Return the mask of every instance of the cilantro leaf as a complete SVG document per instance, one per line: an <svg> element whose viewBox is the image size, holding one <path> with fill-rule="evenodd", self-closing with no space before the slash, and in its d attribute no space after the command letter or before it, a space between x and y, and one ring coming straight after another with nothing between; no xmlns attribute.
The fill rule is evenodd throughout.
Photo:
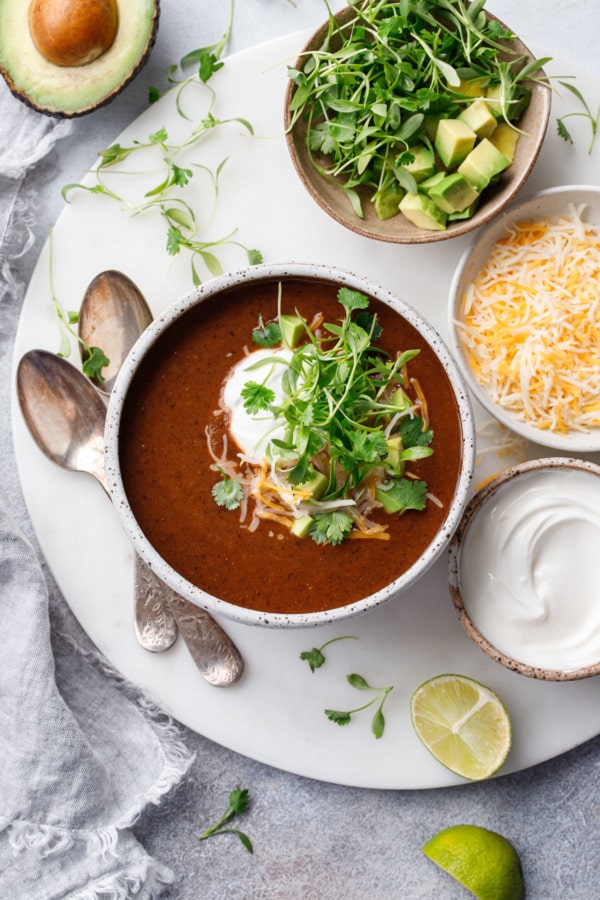
<svg viewBox="0 0 600 900"><path fill-rule="evenodd" d="M427 484L423 481L395 477L386 481L376 488L376 497L384 506L385 510L389 513L397 512L401 514L408 510L423 510L426 505Z"/></svg>
<svg viewBox="0 0 600 900"><path fill-rule="evenodd" d="M431 429L423 431L423 419L418 416L406 416L400 420L397 431L401 436L404 449L415 446L425 446L430 444L433 438L433 433Z"/></svg>
<svg viewBox="0 0 600 900"><path fill-rule="evenodd" d="M171 256L177 255L184 240L183 235L179 228L172 225L168 228L167 237L167 251Z"/></svg>
<svg viewBox="0 0 600 900"><path fill-rule="evenodd" d="M365 330L371 337L371 342L376 342L381 336L383 332L383 328L378 324L376 314L363 310L359 312L354 320L357 326Z"/></svg>
<svg viewBox="0 0 600 900"><path fill-rule="evenodd" d="M244 496L243 487L238 481L223 474L222 480L213 485L211 493L218 506L231 510L238 509Z"/></svg>
<svg viewBox="0 0 600 900"><path fill-rule="evenodd" d="M251 415L255 414L262 411L267 411L275 398L274 391L266 386L255 381L248 381L241 390L241 395L244 400L244 409Z"/></svg>
<svg viewBox="0 0 600 900"><path fill-rule="evenodd" d="M110 361L102 350L97 347L84 348L84 356L82 364L83 373L92 380L102 384L105 380L102 374L102 369L108 366Z"/></svg>
<svg viewBox="0 0 600 900"><path fill-rule="evenodd" d="M343 542L348 535L352 528L353 521L352 516L342 511L337 510L327 513L319 513L315 515L309 534L317 544L322 544L327 543L336 546Z"/></svg>
<svg viewBox="0 0 600 900"><path fill-rule="evenodd" d="M272 321L264 324L261 316L259 318L259 324L252 332L252 339L255 344L264 348L274 347L282 342L282 335L280 326L278 322Z"/></svg>
<svg viewBox="0 0 600 900"><path fill-rule="evenodd" d="M342 306L349 311L356 309L362 310L367 309L369 302L368 298L360 292L342 286L339 291L337 297Z"/></svg>
<svg viewBox="0 0 600 900"><path fill-rule="evenodd" d="M198 840L205 840L213 836L220 834L233 834L237 836L248 852L253 853L253 846L248 836L243 832L237 829L228 827L228 824L234 817L243 813L247 810L249 803L249 792L245 789L236 789L229 794L228 806L225 812L218 820L215 824L211 826L198 837Z"/></svg>
<svg viewBox="0 0 600 900"><path fill-rule="evenodd" d="M330 721L334 722L339 725L342 726L349 724L351 720L351 713L346 711L341 711L329 709L325 709L325 713Z"/></svg>
<svg viewBox="0 0 600 900"><path fill-rule="evenodd" d="M171 183L178 186L184 186L188 184L193 175L192 169L186 168L182 168L172 163L171 170Z"/></svg>
<svg viewBox="0 0 600 900"><path fill-rule="evenodd" d="M302 651L300 654L300 659L304 661L308 662L311 672L313 672L324 664L326 660L325 656L320 648L313 647L310 651Z"/></svg>

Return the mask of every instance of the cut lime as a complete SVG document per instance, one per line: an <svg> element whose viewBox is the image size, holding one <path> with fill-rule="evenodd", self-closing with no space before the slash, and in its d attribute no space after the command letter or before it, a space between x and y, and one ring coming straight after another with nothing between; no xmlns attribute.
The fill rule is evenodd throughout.
<svg viewBox="0 0 600 900"><path fill-rule="evenodd" d="M443 830L429 840L422 848L426 855L480 900L520 900L524 895L524 886L521 864L517 852L508 840L495 832L473 825L457 825Z"/></svg>
<svg viewBox="0 0 600 900"><path fill-rule="evenodd" d="M508 713L503 703L493 691L474 680L462 675L447 674L434 677L417 688L411 699L411 711L412 723L419 738L436 759L453 772L471 780L481 780L489 777L501 767L507 758L511 744L511 725Z"/></svg>

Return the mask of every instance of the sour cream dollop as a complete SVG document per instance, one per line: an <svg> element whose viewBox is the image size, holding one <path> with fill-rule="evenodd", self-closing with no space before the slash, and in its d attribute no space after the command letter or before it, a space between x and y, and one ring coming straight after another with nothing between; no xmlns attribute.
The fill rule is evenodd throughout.
<svg viewBox="0 0 600 900"><path fill-rule="evenodd" d="M274 438L282 438L284 430L284 424L267 411L251 414L245 410L242 390L247 382L254 381L263 384L274 392L275 398L274 403L278 403L284 396L282 381L287 365L292 356L292 351L279 347L274 349L264 348L251 352L234 365L228 374L224 384L222 398L230 413L229 431L244 455L249 461L259 463L266 454L268 444Z"/></svg>
<svg viewBox="0 0 600 900"><path fill-rule="evenodd" d="M482 506L471 522L461 550L460 575L463 600L475 625L488 640L507 655L530 666L571 671L600 661L600 477L588 471L552 468L523 474L500 486Z"/></svg>

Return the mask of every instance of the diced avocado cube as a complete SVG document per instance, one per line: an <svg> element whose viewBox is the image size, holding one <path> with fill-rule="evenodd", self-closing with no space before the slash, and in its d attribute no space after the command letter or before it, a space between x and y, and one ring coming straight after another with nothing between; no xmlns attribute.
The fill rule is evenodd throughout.
<svg viewBox="0 0 600 900"><path fill-rule="evenodd" d="M490 137L497 125L497 121L484 99L477 99L472 103L460 114L459 119L464 122L474 131L478 138Z"/></svg>
<svg viewBox="0 0 600 900"><path fill-rule="evenodd" d="M446 226L447 216L431 199L424 194L420 193L415 194L407 193L401 202L399 208L406 218L418 227L429 230L445 230Z"/></svg>
<svg viewBox="0 0 600 900"><path fill-rule="evenodd" d="M512 164L514 157L519 136L519 132L514 127L509 124L504 122L500 122L489 139L494 145L506 158Z"/></svg>
<svg viewBox="0 0 600 900"><path fill-rule="evenodd" d="M305 322L301 317L294 315L289 315L281 314L279 321L284 344L290 348L296 347L300 342L305 333Z"/></svg>
<svg viewBox="0 0 600 900"><path fill-rule="evenodd" d="M390 405L400 412L402 412L410 408L412 404L410 399L402 387L399 387L395 389L390 398Z"/></svg>
<svg viewBox="0 0 600 900"><path fill-rule="evenodd" d="M404 167L412 174L417 184L435 173L435 157L433 149L420 144L409 148L409 152L414 156L413 162L406 163Z"/></svg>
<svg viewBox="0 0 600 900"><path fill-rule="evenodd" d="M319 499L324 493L328 485L328 478L322 473L315 470L311 477L300 485L301 490L306 491L310 491L313 499Z"/></svg>
<svg viewBox="0 0 600 900"><path fill-rule="evenodd" d="M475 79L461 80L460 84L456 89L456 93L468 97L481 97L485 96L486 90L485 86L487 78L473 78Z"/></svg>
<svg viewBox="0 0 600 900"><path fill-rule="evenodd" d="M499 82L488 86L486 93L486 102L492 113L497 119L504 118L510 121L517 121L529 104L531 97L531 90L522 84L512 85L504 85Z"/></svg>
<svg viewBox="0 0 600 900"><path fill-rule="evenodd" d="M441 171L435 173L435 174L421 182L419 185L419 191L429 195L431 188L440 183L446 177L447 173L445 171Z"/></svg>
<svg viewBox="0 0 600 900"><path fill-rule="evenodd" d="M479 193L486 188L494 177L498 175L508 167L509 161L494 145L489 139L485 138L472 150L458 168L458 173L464 176Z"/></svg>
<svg viewBox="0 0 600 900"><path fill-rule="evenodd" d="M387 455L383 461L383 465L386 471L392 474L403 475L405 470L405 462L400 458L403 450L402 437L399 435L393 435L387 439L388 451Z"/></svg>
<svg viewBox="0 0 600 900"><path fill-rule="evenodd" d="M399 213L399 204L403 197L405 192L396 180L394 179L389 181L386 185L376 192L373 199L376 212L379 218L383 220L391 218Z"/></svg>
<svg viewBox="0 0 600 900"><path fill-rule="evenodd" d="M436 133L435 148L445 168L451 168L462 162L474 146L478 136L465 122L458 119L441 119Z"/></svg>
<svg viewBox="0 0 600 900"><path fill-rule="evenodd" d="M479 202L480 198L478 195L478 199L464 210L460 212L455 212L448 215L448 222L467 220L473 216L479 207Z"/></svg>
<svg viewBox="0 0 600 900"><path fill-rule="evenodd" d="M313 521L313 517L309 515L305 515L295 519L290 529L291 533L300 538L303 538L307 536Z"/></svg>
<svg viewBox="0 0 600 900"><path fill-rule="evenodd" d="M424 118L423 125L424 130L429 140L434 141L440 119L440 115L426 114Z"/></svg>
<svg viewBox="0 0 600 900"><path fill-rule="evenodd" d="M478 192L463 175L457 172L446 176L443 180L429 190L429 196L443 211L449 214L462 211L478 199Z"/></svg>
<svg viewBox="0 0 600 900"><path fill-rule="evenodd" d="M503 116L503 104L507 102L506 89L499 81L498 83L490 84L486 90L486 104L496 119L501 119Z"/></svg>

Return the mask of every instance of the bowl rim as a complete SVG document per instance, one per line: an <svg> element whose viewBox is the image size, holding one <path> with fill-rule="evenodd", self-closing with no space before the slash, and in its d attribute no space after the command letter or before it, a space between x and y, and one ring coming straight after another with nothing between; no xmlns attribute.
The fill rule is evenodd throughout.
<svg viewBox="0 0 600 900"><path fill-rule="evenodd" d="M494 661L511 671L524 676L545 681L569 681L580 680L600 674L600 658L594 663L574 669L562 668L552 669L526 663L502 651L480 630L471 617L461 591L460 576L461 556L465 538L476 517L494 494L509 482L535 472L558 469L573 469L600 477L600 465L591 461L567 457L548 457L529 460L507 468L494 477L478 490L467 505L460 524L454 534L449 546L448 559L448 586L454 609L464 630L479 648Z"/></svg>
<svg viewBox="0 0 600 900"><path fill-rule="evenodd" d="M294 169L309 195L319 207L339 224L364 237L384 242L402 244L416 244L437 243L467 234L489 222L511 203L523 187L532 172L544 142L550 119L552 99L550 84L537 81L531 86L540 105L540 124L533 135L523 135L534 139L529 153L515 182L505 196L495 194L496 202L485 204L469 219L455 221L443 231L430 231L413 226L406 236L380 231L362 224L363 220L353 215L350 209L347 216L332 206L320 191L314 189L298 154L295 129L291 128L290 103L296 87L293 81L289 80L285 92L283 114L286 143ZM329 18L314 30L296 57L293 65L297 68L310 48L327 33ZM351 21L356 12L354 5L347 5L333 13L333 19L341 19L343 25ZM527 59L532 60L537 57L516 34L511 41ZM486 9L485 15L510 31L503 21ZM547 79L544 69L540 68L536 76Z"/></svg>
<svg viewBox="0 0 600 900"><path fill-rule="evenodd" d="M148 566L170 587L186 599L210 612L245 624L275 627L304 627L341 621L375 608L400 593L424 574L446 548L459 523L469 498L475 463L475 434L474 417L470 397L462 376L447 345L434 328L414 307L368 278L331 265L298 263L277 263L251 266L213 278L171 303L147 328L131 350L117 377L108 405L105 430L105 462L108 488L123 527L134 548ZM401 315L425 338L440 361L453 388L461 430L462 459L454 496L442 526L424 552L411 568L385 587L352 604L321 612L287 614L258 611L235 605L212 595L183 578L153 548L138 524L128 501L119 467L119 430L124 401L138 366L144 356L170 325L196 305L224 290L259 281L285 279L298 278L327 281L361 291L385 303Z"/></svg>
<svg viewBox="0 0 600 900"><path fill-rule="evenodd" d="M473 395L485 410L509 429L529 441L556 451L565 451L569 453L588 453L600 451L600 427L586 432L572 432L567 435L558 435L518 419L516 414L497 405L475 376L466 356L457 324L459 318L458 307L462 300L462 289L459 295L459 288L475 254L482 247L488 251L509 226L518 219L529 219L546 215L545 208L563 197L565 208L569 202L586 203L584 195L594 195L597 199L598 218L600 223L600 185L570 184L542 189L514 202L472 239L463 252L454 271L449 289L448 316L449 344L459 367ZM479 267L473 266L470 280L478 273Z"/></svg>

